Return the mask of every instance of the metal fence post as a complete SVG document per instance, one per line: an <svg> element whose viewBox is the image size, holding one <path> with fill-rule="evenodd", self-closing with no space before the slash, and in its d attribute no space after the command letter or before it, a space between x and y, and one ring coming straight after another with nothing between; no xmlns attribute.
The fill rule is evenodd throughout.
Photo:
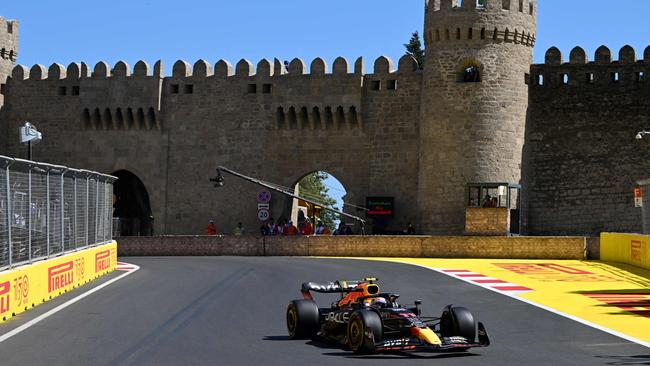
<svg viewBox="0 0 650 366"><path fill-rule="evenodd" d="M50 253L50 184L49 180L50 172L48 168L46 176L46 231L45 229L46 237L46 253L47 253L46 257L49 257Z"/></svg>
<svg viewBox="0 0 650 366"><path fill-rule="evenodd" d="M29 261L31 264L32 258L32 167L30 163L28 174L28 223L29 221L28 228L28 249Z"/></svg>
<svg viewBox="0 0 650 366"><path fill-rule="evenodd" d="M89 236L89 175L86 174L86 202L85 206L86 210L85 221L85 241L83 247L84 247L88 246Z"/></svg>
<svg viewBox="0 0 650 366"><path fill-rule="evenodd" d="M7 224L8 224L7 228L8 232L8 256L9 268L12 268L13 255L12 250L12 233L11 226L13 221L11 217L13 213L11 195L10 182L9 173L10 175L9 165L6 168L6 182L7 204Z"/></svg>
<svg viewBox="0 0 650 366"><path fill-rule="evenodd" d="M66 250L65 245L65 203L64 182L64 178L65 170L61 171L60 188L60 193L61 197L60 201L61 223L61 237L62 253L65 253Z"/></svg>
<svg viewBox="0 0 650 366"><path fill-rule="evenodd" d="M95 177L96 183L96 189L95 210L95 243L92 244L94 245L98 244L97 243L97 237L99 221L99 184L97 178L98 177Z"/></svg>
<svg viewBox="0 0 650 366"><path fill-rule="evenodd" d="M77 237L78 233L77 228L77 185L76 183L77 177L76 173L72 178L73 184L74 208L73 213L73 218L74 222L73 227L73 242L74 248L76 251L77 247Z"/></svg>

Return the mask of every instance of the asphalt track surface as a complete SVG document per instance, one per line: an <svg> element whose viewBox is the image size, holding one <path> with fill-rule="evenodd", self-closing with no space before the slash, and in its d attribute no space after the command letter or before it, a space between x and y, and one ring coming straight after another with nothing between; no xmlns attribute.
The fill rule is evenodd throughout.
<svg viewBox="0 0 650 366"><path fill-rule="evenodd" d="M121 258L119 260L140 265L140 270L61 311L0 344L0 365L7 365L375 365L650 365L650 349L626 341L508 297L454 279L423 268L395 263L328 259L212 257L154 258ZM299 289L301 282L361 278L367 276L377 276L384 291L399 292L403 303L421 298L424 313L438 316L444 306L451 303L468 307L486 326L492 341L492 346L459 354L391 354L371 356L356 356L346 350L318 341L292 341L287 338L284 320L287 301L300 298ZM0 326L0 335L94 286L120 274L115 273L100 281L68 293ZM329 304L329 298L319 302L321 306Z"/></svg>

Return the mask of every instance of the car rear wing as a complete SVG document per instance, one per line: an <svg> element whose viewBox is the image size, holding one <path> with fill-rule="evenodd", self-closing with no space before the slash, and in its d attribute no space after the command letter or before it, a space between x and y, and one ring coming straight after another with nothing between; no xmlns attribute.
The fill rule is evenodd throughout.
<svg viewBox="0 0 650 366"><path fill-rule="evenodd" d="M371 284L378 280L375 278L366 278L362 280L339 280L325 284L321 284L313 282L304 282L301 287L301 292L306 300L314 300L310 292L325 293L348 293L358 290L357 286L362 283L369 283Z"/></svg>

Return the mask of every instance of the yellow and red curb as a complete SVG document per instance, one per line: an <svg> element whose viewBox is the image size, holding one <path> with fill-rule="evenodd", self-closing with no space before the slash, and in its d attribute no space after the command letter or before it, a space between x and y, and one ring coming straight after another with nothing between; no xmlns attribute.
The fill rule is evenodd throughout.
<svg viewBox="0 0 650 366"><path fill-rule="evenodd" d="M525 260L451 259L363 258L370 260L379 260L417 265L534 305L645 346L650 347L650 271L624 264L570 260Z"/></svg>

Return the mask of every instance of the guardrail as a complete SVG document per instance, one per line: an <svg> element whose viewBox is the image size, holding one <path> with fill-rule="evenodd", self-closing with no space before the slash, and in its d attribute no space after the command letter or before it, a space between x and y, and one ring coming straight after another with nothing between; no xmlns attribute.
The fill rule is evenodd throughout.
<svg viewBox="0 0 650 366"><path fill-rule="evenodd" d="M114 177L90 171L73 169L67 167L0 156L0 271L5 269L89 247L110 242L112 238L112 202Z"/></svg>

